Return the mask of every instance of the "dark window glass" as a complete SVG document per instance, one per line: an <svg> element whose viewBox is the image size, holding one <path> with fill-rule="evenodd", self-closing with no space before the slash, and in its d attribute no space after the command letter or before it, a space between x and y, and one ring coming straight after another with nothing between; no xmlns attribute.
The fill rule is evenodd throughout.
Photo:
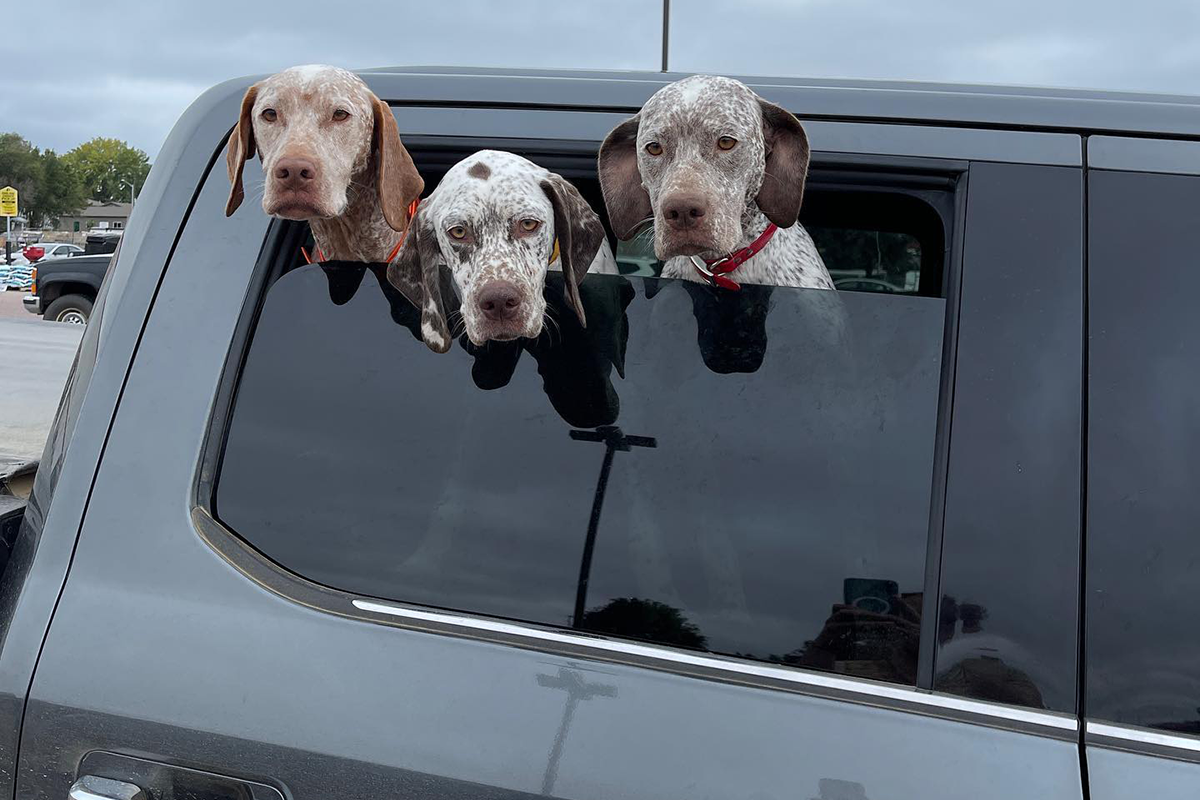
<svg viewBox="0 0 1200 800"><path fill-rule="evenodd" d="M361 594L579 629L907 683L915 681L945 311L943 299L747 287L736 293L662 279L591 275L581 284L589 327L581 329L561 302L561 277L552 273L546 293L561 327L538 340L432 354L417 338L417 313L387 286L381 265L310 265L286 273L268 291L243 368L217 484L215 511L224 523L281 565L318 582ZM580 566L589 538L595 548L584 586Z"/></svg>
<svg viewBox="0 0 1200 800"><path fill-rule="evenodd" d="M1195 308L1200 285L1196 240L1196 213L1200 206L1200 178L1093 171L1089 181L1089 370L1087 605L1087 714L1107 720L1200 734L1200 608L1194 599L1200 577L1200 363L1200 321Z"/></svg>

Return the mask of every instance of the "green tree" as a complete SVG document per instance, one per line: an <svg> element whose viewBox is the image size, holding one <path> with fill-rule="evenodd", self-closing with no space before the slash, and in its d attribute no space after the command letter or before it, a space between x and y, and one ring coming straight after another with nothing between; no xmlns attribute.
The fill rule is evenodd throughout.
<svg viewBox="0 0 1200 800"><path fill-rule="evenodd" d="M707 640L698 627L689 621L678 609L658 601L635 598L617 598L605 605L585 612L581 626L584 630L607 633L630 638L640 639L698 649L706 649Z"/></svg>
<svg viewBox="0 0 1200 800"><path fill-rule="evenodd" d="M151 167L146 153L117 139L98 137L77 147L63 156L63 160L79 179L85 191L92 199L100 202L127 201L131 195L128 183L132 183L139 192Z"/></svg>
<svg viewBox="0 0 1200 800"><path fill-rule="evenodd" d="M40 169L39 179L29 198L24 204L24 210L32 227L40 227L43 223L55 220L63 215L77 211L85 207L88 199L81 182L77 176L53 150L46 150L39 155Z"/></svg>
<svg viewBox="0 0 1200 800"><path fill-rule="evenodd" d="M17 133L2 133L0 137L0 187L11 185L18 190L22 207L31 197L40 178L41 166L38 151L30 143Z"/></svg>

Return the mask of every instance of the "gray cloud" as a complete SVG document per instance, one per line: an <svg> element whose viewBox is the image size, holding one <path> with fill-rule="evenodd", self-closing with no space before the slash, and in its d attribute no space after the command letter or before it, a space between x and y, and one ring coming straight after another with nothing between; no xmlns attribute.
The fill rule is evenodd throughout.
<svg viewBox="0 0 1200 800"><path fill-rule="evenodd" d="M180 112L207 87L234 76L269 72L297 63L330 63L352 68L412 64L638 69L657 69L660 63L660 0L607 0L593 3L556 0L359 2L347 10L329 0L297 0L285 4L221 1L205 3L113 1L105 7L105 18L88 25L96 9L80 0L56 0L43 6L45 19L73 20L73 24L53 27L53 36L7 36L4 48L15 68L16 86L0 95L0 130L17 130L37 145L64 151L96 135L117 136L154 155ZM1004 3L953 3L937 0L747 0L673 0L672 9L671 68L686 71L1031 84L1200 93L1200 6L1189 0L1158 0L1133 4L1119 0L1010 0Z"/></svg>

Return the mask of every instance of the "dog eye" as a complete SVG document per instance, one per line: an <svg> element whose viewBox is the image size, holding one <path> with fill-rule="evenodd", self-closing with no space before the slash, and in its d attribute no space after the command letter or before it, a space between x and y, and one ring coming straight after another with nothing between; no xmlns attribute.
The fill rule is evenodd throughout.
<svg viewBox="0 0 1200 800"><path fill-rule="evenodd" d="M452 239L461 240L465 238L467 232L464 226L454 226L447 231L447 233Z"/></svg>
<svg viewBox="0 0 1200 800"><path fill-rule="evenodd" d="M346 111L342 109L336 109L333 114L332 117L334 121L343 121L349 118L350 114Z"/></svg>
<svg viewBox="0 0 1200 800"><path fill-rule="evenodd" d="M268 122L274 122L277 118L277 114L275 110L271 108L267 108L262 111L261 117Z"/></svg>
<svg viewBox="0 0 1200 800"><path fill-rule="evenodd" d="M646 144L645 149L648 154L652 156L658 156L663 153L663 149L660 143L652 141Z"/></svg>
<svg viewBox="0 0 1200 800"><path fill-rule="evenodd" d="M737 144L737 140L728 136L723 136L719 138L717 143L719 148L727 151L732 149Z"/></svg>
<svg viewBox="0 0 1200 800"><path fill-rule="evenodd" d="M525 232L531 233L535 231L540 227L541 223L538 219L527 218L520 221L520 228Z"/></svg>

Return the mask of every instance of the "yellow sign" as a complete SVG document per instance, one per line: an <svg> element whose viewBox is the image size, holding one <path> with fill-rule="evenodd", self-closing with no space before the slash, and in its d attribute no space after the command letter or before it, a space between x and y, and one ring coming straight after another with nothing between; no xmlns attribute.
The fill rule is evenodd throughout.
<svg viewBox="0 0 1200 800"><path fill-rule="evenodd" d="M0 216L17 216L18 212L18 192L13 186L7 186L0 190Z"/></svg>

